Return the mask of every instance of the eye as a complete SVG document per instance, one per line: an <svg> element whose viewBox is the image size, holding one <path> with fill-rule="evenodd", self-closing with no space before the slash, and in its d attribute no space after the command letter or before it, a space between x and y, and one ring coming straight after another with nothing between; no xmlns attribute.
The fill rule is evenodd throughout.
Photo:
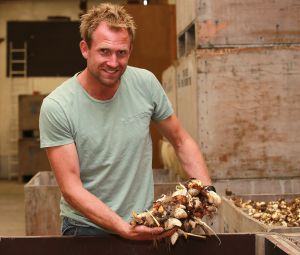
<svg viewBox="0 0 300 255"><path fill-rule="evenodd" d="M110 54L110 50L106 48L101 48L100 50L99 48L99 53L104 56L108 56Z"/></svg>
<svg viewBox="0 0 300 255"><path fill-rule="evenodd" d="M123 57L127 55L127 50L119 50L117 53L119 57Z"/></svg>

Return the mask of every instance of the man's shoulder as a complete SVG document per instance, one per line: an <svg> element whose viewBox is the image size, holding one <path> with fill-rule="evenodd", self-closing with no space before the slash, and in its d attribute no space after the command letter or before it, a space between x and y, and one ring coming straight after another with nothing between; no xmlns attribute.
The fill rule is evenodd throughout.
<svg viewBox="0 0 300 255"><path fill-rule="evenodd" d="M73 96L76 92L77 88L76 81L77 83L76 76L74 76L66 80L57 87L43 100L43 104L47 104L47 106L52 105L60 105L60 107L66 107L72 100Z"/></svg>
<svg viewBox="0 0 300 255"><path fill-rule="evenodd" d="M76 89L76 77L74 76L66 80L53 90L46 98L46 99L61 100L71 96L75 91Z"/></svg>
<svg viewBox="0 0 300 255"><path fill-rule="evenodd" d="M143 79L146 79L154 75L153 74L151 71L150 71L146 69L130 66L127 66L127 68L125 74L126 77L131 77Z"/></svg>

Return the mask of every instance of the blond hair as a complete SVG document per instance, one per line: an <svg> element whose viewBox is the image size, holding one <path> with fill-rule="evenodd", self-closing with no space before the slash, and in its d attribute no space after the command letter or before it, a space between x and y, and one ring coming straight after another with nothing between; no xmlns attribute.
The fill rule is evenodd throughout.
<svg viewBox="0 0 300 255"><path fill-rule="evenodd" d="M128 32L132 42L135 36L136 25L131 15L130 16L123 6L109 3L104 3L92 8L85 14L81 16L80 32L82 39L86 41L90 48L92 38L92 34L96 29L101 22L106 22L110 27L119 29L122 28L126 29Z"/></svg>

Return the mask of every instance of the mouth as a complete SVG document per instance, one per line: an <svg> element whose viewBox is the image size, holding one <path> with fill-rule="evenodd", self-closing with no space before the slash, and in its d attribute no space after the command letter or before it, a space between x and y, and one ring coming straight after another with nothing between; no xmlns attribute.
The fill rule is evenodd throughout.
<svg viewBox="0 0 300 255"><path fill-rule="evenodd" d="M103 69L103 71L109 74L115 74L119 72L119 69L112 69L114 70L107 69Z"/></svg>
<svg viewBox="0 0 300 255"><path fill-rule="evenodd" d="M119 71L117 70L106 70L107 73L113 74Z"/></svg>

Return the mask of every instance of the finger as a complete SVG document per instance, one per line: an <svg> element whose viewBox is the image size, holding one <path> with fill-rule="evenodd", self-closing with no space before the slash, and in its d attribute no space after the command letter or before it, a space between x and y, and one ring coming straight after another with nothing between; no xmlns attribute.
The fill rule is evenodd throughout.
<svg viewBox="0 0 300 255"><path fill-rule="evenodd" d="M161 227L153 227L155 228L151 228L151 230L150 230L152 235L158 235L164 232L164 229Z"/></svg>
<svg viewBox="0 0 300 255"><path fill-rule="evenodd" d="M173 229L165 231L161 234L160 233L160 238L163 238L168 237L172 235L176 232L178 228L173 228Z"/></svg>
<svg viewBox="0 0 300 255"><path fill-rule="evenodd" d="M152 240L157 239L160 234L164 232L164 229L161 227L157 227L151 228L144 226L138 226L134 228L135 238L135 239L142 240Z"/></svg>
<svg viewBox="0 0 300 255"><path fill-rule="evenodd" d="M159 240L163 238L165 234L163 233L167 232L161 227L154 227L156 228L151 228L151 235L150 239L153 240Z"/></svg>

